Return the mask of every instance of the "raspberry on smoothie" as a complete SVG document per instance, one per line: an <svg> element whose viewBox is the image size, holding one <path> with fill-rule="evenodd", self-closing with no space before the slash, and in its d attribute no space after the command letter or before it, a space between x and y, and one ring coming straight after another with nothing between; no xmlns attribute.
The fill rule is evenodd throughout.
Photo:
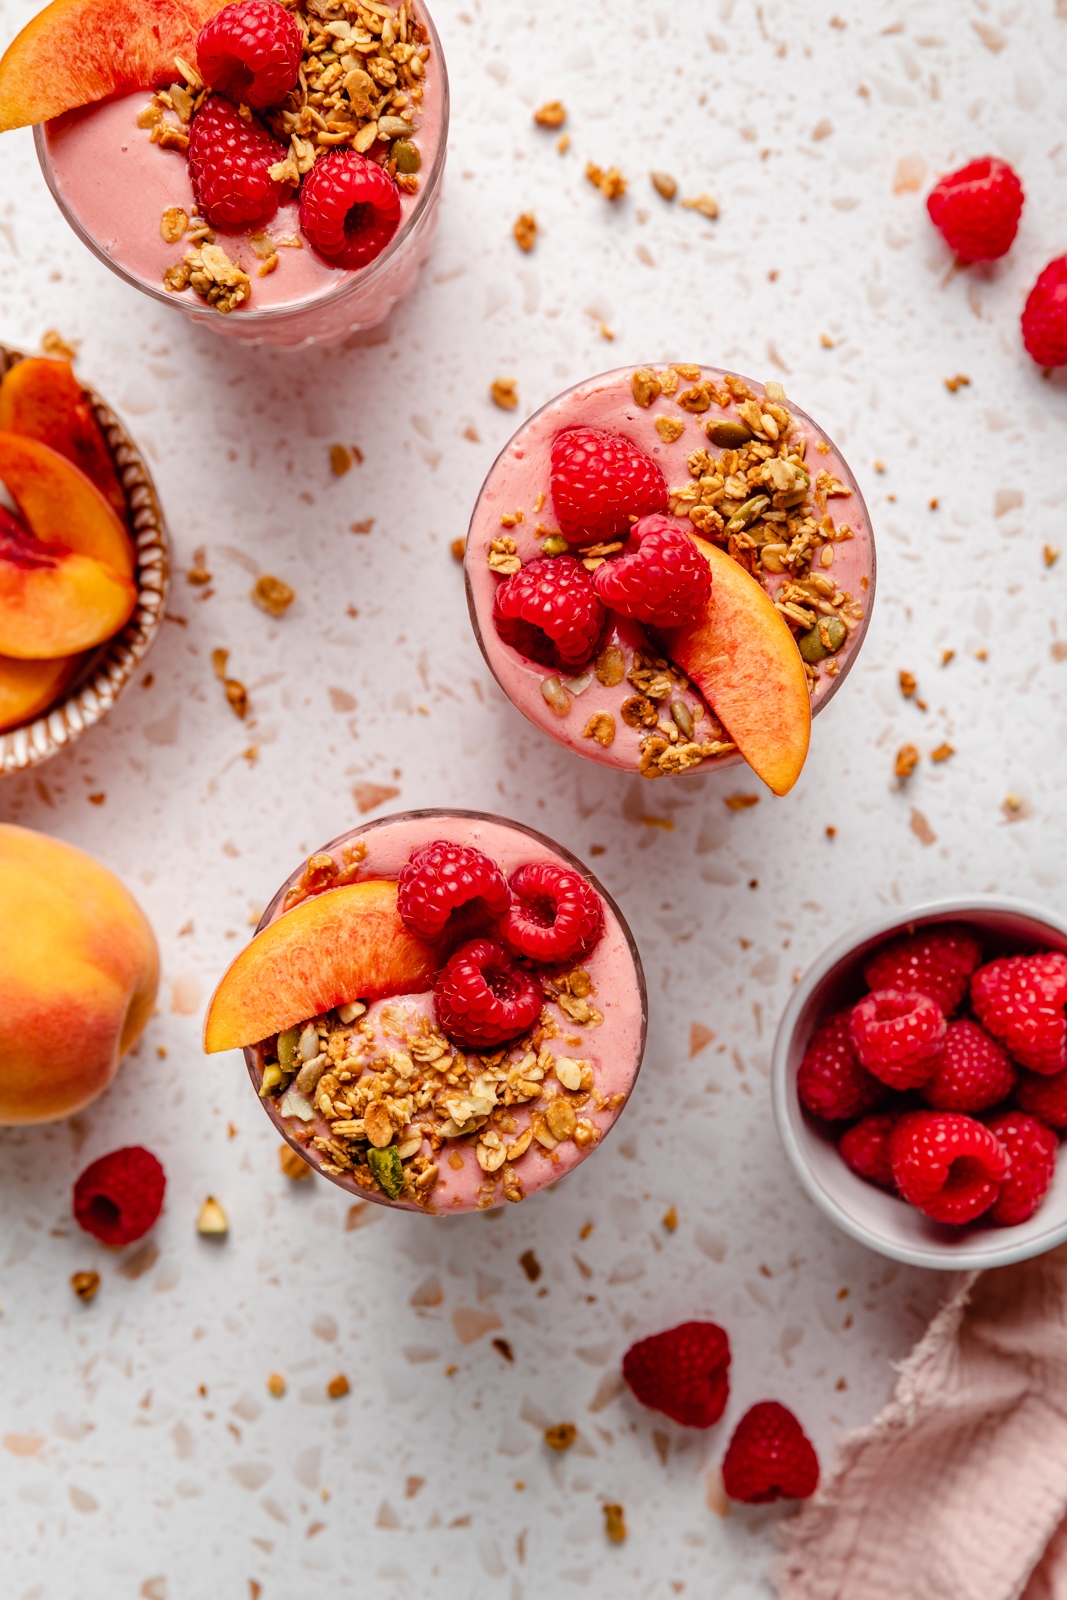
<svg viewBox="0 0 1067 1600"><path fill-rule="evenodd" d="M793 787L807 755L810 720L839 685L863 639L873 595L874 539L859 490L839 453L776 383L760 387L716 368L678 364L609 372L558 396L525 424L501 453L480 492L466 546L465 566L470 616L488 665L515 706L559 743L606 765L654 778L744 758L777 794Z"/></svg>
<svg viewBox="0 0 1067 1600"><path fill-rule="evenodd" d="M281 1133L312 1166L359 1197L435 1214L515 1202L557 1180L595 1148L625 1105L639 1069L645 1030L644 983L637 951L617 909L580 863L543 836L516 824L474 813L422 812L387 818L335 841L292 875L266 912L255 937L221 980L207 1013L204 1047L210 1052L244 1046L252 1082Z"/></svg>

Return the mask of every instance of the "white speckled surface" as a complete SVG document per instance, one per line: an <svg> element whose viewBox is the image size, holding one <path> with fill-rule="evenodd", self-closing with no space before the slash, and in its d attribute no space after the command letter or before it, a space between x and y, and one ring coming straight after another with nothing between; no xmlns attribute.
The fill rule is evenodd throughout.
<svg viewBox="0 0 1067 1600"><path fill-rule="evenodd" d="M716 1517L704 1499L733 1422L752 1400L777 1396L795 1408L827 1456L840 1429L870 1418L945 1283L872 1257L822 1222L787 1171L770 1121L768 1041L795 969L880 904L976 888L1062 905L1065 561L1046 571L1040 547L1064 540L1064 377L1044 383L1019 348L1017 314L1038 269L1065 246L1064 1L905 0L828 4L636 3L624 11L451 0L436 6L454 88L453 146L436 255L420 288L385 329L334 353L275 355L231 348L134 296L81 248L48 201L27 133L6 136L0 235L0 332L27 348L50 326L83 341L82 369L137 434L156 471L181 569L206 545L213 595L178 584L144 689L66 757L0 788L0 816L60 833L118 868L154 920L165 954L161 1011L112 1091L73 1127L0 1134L3 1578L5 1600L306 1599L317 1591L387 1600L430 1589L456 1600L766 1595L776 1510ZM744 775L630 784L543 741L493 688L470 633L450 540L463 532L485 469L518 420L488 404L489 381L515 375L525 411L598 369L652 359L705 360L778 380L840 441L866 492L880 547L879 603L860 665L815 731L808 769L790 798L733 814L722 804ZM347 1197L322 1185L293 1188L276 1169L276 1137L251 1096L242 1063L199 1056L199 1012L224 962L300 852L358 820L353 785L394 786L398 804L484 806L540 826L593 863L636 930L650 982L651 1044L634 1099L606 1147L558 1188L514 1210L440 1224L386 1214L346 1232ZM733 1396L724 1422L704 1436L684 1432L610 1393L621 1354L632 1338L694 1315L720 1319L734 1338ZM915 191L894 192L894 176L941 171L990 149L1018 164L1029 196L1021 233L1005 264L954 276ZM70 1181L95 1154L136 1139L160 1154L170 1179L152 1267L131 1279L70 1222ZM720 199L718 223L659 201L644 176L653 165ZM247 590L263 568L294 584L299 601L277 624L250 606ZM892 755L908 739L927 752L947 737L958 754L896 791ZM250 689L255 727L237 723L210 669L215 646ZM571 109L569 155L529 122L532 107L558 94ZM581 177L586 158L623 168L631 195L613 209ZM232 1236L214 1247L192 1231L206 1192L228 1208ZM562 1459L544 1452L542 1422L575 1420L583 1441ZM603 1541L601 1502L625 1505L631 1537L620 1549ZM519 255L509 227L530 206L543 229L534 255ZM359 444L366 461L339 480L327 468L331 443ZM95 1303L75 1303L68 1275L91 1264L104 1274ZM469 1346L456 1336L459 1310L500 1320ZM898 696L898 668L916 672L927 713ZM36 7L4 0L5 39ZM324 1384L343 1370L354 1392L328 1403ZM532 1247L545 1269L533 1285L517 1262ZM717 1036L690 1060L691 1022ZM270 1370L289 1376L284 1400L264 1392ZM1009 790L1024 802L1011 825L1000 808Z"/></svg>

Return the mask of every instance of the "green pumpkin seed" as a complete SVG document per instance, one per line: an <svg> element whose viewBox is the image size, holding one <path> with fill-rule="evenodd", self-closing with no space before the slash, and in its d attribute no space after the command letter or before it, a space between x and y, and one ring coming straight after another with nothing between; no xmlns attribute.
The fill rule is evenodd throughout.
<svg viewBox="0 0 1067 1600"><path fill-rule="evenodd" d="M292 1069L301 1035L301 1028L297 1027L285 1030L278 1035L277 1042L278 1060L282 1069L287 1071Z"/></svg>
<svg viewBox="0 0 1067 1600"><path fill-rule="evenodd" d="M421 155L417 146L409 140L402 139L396 141L391 148L391 157L396 162L396 171L407 174L417 173L421 168Z"/></svg>
<svg viewBox="0 0 1067 1600"><path fill-rule="evenodd" d="M547 536L542 542L541 548L543 555L550 557L557 557L567 552L570 547L568 542L560 533Z"/></svg>
<svg viewBox="0 0 1067 1600"><path fill-rule="evenodd" d="M404 1176L402 1164L397 1148L392 1145L384 1149L368 1148L368 1164L372 1174L381 1189L392 1199L397 1199L403 1186Z"/></svg>
<svg viewBox="0 0 1067 1600"><path fill-rule="evenodd" d="M261 1086L259 1093L260 1098L264 1098L283 1085L287 1080L287 1075L276 1062L265 1066L262 1077Z"/></svg>
<svg viewBox="0 0 1067 1600"><path fill-rule="evenodd" d="M810 664L815 664L838 652L844 644L847 637L847 629L839 619L832 617L823 617L814 627L798 637L797 644L803 659Z"/></svg>
<svg viewBox="0 0 1067 1600"><path fill-rule="evenodd" d="M770 498L765 495L757 495L744 502L737 510L731 518L726 527L727 533L738 533L757 518L770 504Z"/></svg>
<svg viewBox="0 0 1067 1600"><path fill-rule="evenodd" d="M710 441L719 448L738 449L748 443L754 436L751 430L743 423L732 421L721 421L707 425L707 433Z"/></svg>

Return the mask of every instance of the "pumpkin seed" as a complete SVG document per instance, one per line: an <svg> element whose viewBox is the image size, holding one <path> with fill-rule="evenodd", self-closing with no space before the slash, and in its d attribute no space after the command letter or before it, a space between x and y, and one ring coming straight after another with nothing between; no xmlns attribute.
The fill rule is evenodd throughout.
<svg viewBox="0 0 1067 1600"><path fill-rule="evenodd" d="M754 436L751 430L744 423L732 421L722 421L708 425L707 432L710 441L718 447L732 449L740 448L749 442Z"/></svg>
<svg viewBox="0 0 1067 1600"><path fill-rule="evenodd" d="M803 659L810 664L815 664L838 652L847 638L847 629L839 619L832 617L824 617L809 631L799 636L797 643Z"/></svg>
<svg viewBox="0 0 1067 1600"><path fill-rule="evenodd" d="M417 146L408 139L399 139L391 146L391 157L396 162L396 171L407 174L417 173L421 168L421 155Z"/></svg>
<svg viewBox="0 0 1067 1600"><path fill-rule="evenodd" d="M283 1070L290 1070L293 1064L301 1034L301 1028L290 1028L278 1034L277 1045L278 1060Z"/></svg>
<svg viewBox="0 0 1067 1600"><path fill-rule="evenodd" d="M741 531L758 517L770 504L770 499L765 495L757 495L744 502L737 510L726 526L727 533L736 533Z"/></svg>
<svg viewBox="0 0 1067 1600"><path fill-rule="evenodd" d="M562 535L555 534L547 536L542 542L541 547L543 555L550 557L560 556L569 550L569 543Z"/></svg>
<svg viewBox="0 0 1067 1600"><path fill-rule="evenodd" d="M369 1148L367 1154L368 1164L373 1175L381 1189L392 1199L397 1199L403 1186L404 1176L402 1164L396 1146L391 1146L385 1149Z"/></svg>

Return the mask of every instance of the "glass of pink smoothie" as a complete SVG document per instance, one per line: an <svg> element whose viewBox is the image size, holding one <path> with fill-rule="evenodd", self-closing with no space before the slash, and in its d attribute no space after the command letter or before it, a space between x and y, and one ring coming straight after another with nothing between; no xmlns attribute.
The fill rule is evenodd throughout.
<svg viewBox="0 0 1067 1600"><path fill-rule="evenodd" d="M646 992L639 953L621 912L587 868L564 848L522 824L478 812L429 809L393 815L344 833L289 876L263 914L257 933L275 923L310 893L331 894L330 882L394 881L415 852L440 840L481 851L508 879L529 863L546 863L579 875L600 906L601 930L591 950L562 962L519 961L543 991L537 1019L514 1038L492 1046L458 1043L449 1020L437 1021L434 989L361 1002L359 998L244 1050L250 1078L278 1132L311 1166L357 1198L438 1216L517 1202L558 1180L593 1152L617 1119L635 1083L646 1039ZM453 912L441 938L441 963L469 938L499 937L474 904ZM384 1149L365 1098L372 1084L386 1085L383 1101L393 1108L394 1132L386 1126Z"/></svg>
<svg viewBox="0 0 1067 1600"><path fill-rule="evenodd" d="M198 209L184 151L150 142L151 128L142 120L153 100L149 89L77 109L34 128L37 153L47 184L68 223L97 257L132 286L220 334L248 342L288 347L335 342L382 321L411 287L428 254L435 230L446 150L449 115L448 78L439 39L425 5L407 8L424 30L429 50L412 137L420 159L414 192L401 193L401 221L394 235L379 256L358 270L338 269L310 247L299 226L297 196L286 200L268 223L233 231L215 229L215 242L251 280L250 298L225 315L189 288L173 293L164 286L165 274L182 260L190 241L188 234L170 242L162 230L164 215L179 211L193 219Z"/></svg>
<svg viewBox="0 0 1067 1600"><path fill-rule="evenodd" d="M665 511L683 529L727 552L758 581L795 637L804 661L813 715L821 711L842 685L862 645L874 596L876 548L862 493L841 453L818 425L772 384L765 386L714 367L681 364L656 368L618 369L580 383L556 397L525 422L498 456L479 494L466 542L465 571L470 618L488 667L511 702L546 734L581 755L610 767L653 777L672 771L670 763L647 764L648 735L705 753L672 770L709 770L741 761L729 732L690 680L667 658L662 641L642 623L607 612L604 631L588 663L565 672L531 659L502 638L493 619L497 589L517 568L544 556L577 555L592 573L605 556L598 544L570 545L560 536L551 487L552 444L563 431L586 426L623 436L660 466L667 488ZM786 495L756 482L766 461L781 459L796 488ZM779 418L774 439L759 423L769 405ZM647 715L635 725L639 700Z"/></svg>

